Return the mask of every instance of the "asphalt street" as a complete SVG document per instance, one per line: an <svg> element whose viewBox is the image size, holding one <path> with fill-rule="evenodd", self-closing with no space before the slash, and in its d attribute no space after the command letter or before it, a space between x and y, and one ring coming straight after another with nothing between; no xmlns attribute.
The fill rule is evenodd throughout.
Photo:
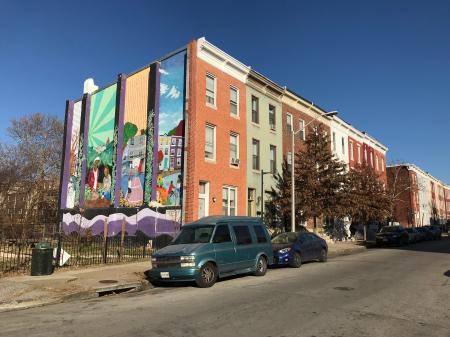
<svg viewBox="0 0 450 337"><path fill-rule="evenodd" d="M134 336L259 336L308 336L374 336L393 337L432 336L445 337L450 336L450 240L424 242L402 249L370 249L362 253L330 259L327 263L305 263L300 269L280 268L270 270L265 277L246 276L233 278L218 282L213 288L201 289L190 286L157 288L142 292L117 295L82 301L78 301L19 311L0 313L0 336L59 336Z"/></svg>

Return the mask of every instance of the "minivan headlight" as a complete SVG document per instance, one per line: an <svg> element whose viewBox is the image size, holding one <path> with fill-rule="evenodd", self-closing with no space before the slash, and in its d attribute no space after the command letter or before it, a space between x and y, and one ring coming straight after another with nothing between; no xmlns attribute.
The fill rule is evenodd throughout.
<svg viewBox="0 0 450 337"><path fill-rule="evenodd" d="M280 254L284 254L290 251L292 249L289 247L281 249L279 251Z"/></svg>
<svg viewBox="0 0 450 337"><path fill-rule="evenodd" d="M151 260L152 263L154 263L158 260L157 259L156 257L152 257Z"/></svg>
<svg viewBox="0 0 450 337"><path fill-rule="evenodd" d="M180 263L181 267L195 267L195 256L191 255L187 256L181 256L180 259Z"/></svg>

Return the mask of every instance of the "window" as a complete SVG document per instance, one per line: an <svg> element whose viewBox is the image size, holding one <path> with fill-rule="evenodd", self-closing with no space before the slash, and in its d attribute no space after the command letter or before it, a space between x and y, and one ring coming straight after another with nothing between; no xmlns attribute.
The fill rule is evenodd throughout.
<svg viewBox="0 0 450 337"><path fill-rule="evenodd" d="M239 115L238 110L238 89L234 88L235 87L230 87L230 111L231 115L236 117Z"/></svg>
<svg viewBox="0 0 450 337"><path fill-rule="evenodd" d="M222 199L223 213L224 215L235 216L236 214L236 195L237 197L236 188L234 187L223 187L222 194Z"/></svg>
<svg viewBox="0 0 450 337"><path fill-rule="evenodd" d="M342 154L345 154L345 141L344 137L341 137L342 152Z"/></svg>
<svg viewBox="0 0 450 337"><path fill-rule="evenodd" d="M176 164L178 167L181 166L181 159L179 156L176 160Z"/></svg>
<svg viewBox="0 0 450 337"><path fill-rule="evenodd" d="M171 140L171 145L176 145L176 138L172 137Z"/></svg>
<svg viewBox="0 0 450 337"><path fill-rule="evenodd" d="M378 172L380 170L379 165L379 159L377 154L375 157L376 163L375 161L376 169Z"/></svg>
<svg viewBox="0 0 450 337"><path fill-rule="evenodd" d="M304 120L300 120L299 123L299 136L301 140L305 140L306 139L305 128L305 122Z"/></svg>
<svg viewBox="0 0 450 337"><path fill-rule="evenodd" d="M209 105L215 106L216 92L216 79L213 75L209 74L207 74L206 77L206 103Z"/></svg>
<svg viewBox="0 0 450 337"><path fill-rule="evenodd" d="M276 146L270 145L270 172L273 174L275 174L277 170L276 167Z"/></svg>
<svg viewBox="0 0 450 337"><path fill-rule="evenodd" d="M204 181L200 181L199 184L199 195L198 199L199 203L198 210L198 218L201 218L209 215L209 183Z"/></svg>
<svg viewBox="0 0 450 337"><path fill-rule="evenodd" d="M368 162L367 154L367 150L365 147L364 150L364 160L367 165Z"/></svg>
<svg viewBox="0 0 450 337"><path fill-rule="evenodd" d="M332 134L333 150L335 153L336 151L336 134L334 131Z"/></svg>
<svg viewBox="0 0 450 337"><path fill-rule="evenodd" d="M360 144L357 144L357 160L360 165L361 163L361 148Z"/></svg>
<svg viewBox="0 0 450 337"><path fill-rule="evenodd" d="M231 238L230 233L228 226L229 225L218 225L216 229L213 240L213 243L220 243L231 242Z"/></svg>
<svg viewBox="0 0 450 337"><path fill-rule="evenodd" d="M181 155L181 148L178 148L177 151L177 156L180 157Z"/></svg>
<svg viewBox="0 0 450 337"><path fill-rule="evenodd" d="M372 168L374 167L373 154L374 153L370 152L370 164Z"/></svg>
<svg viewBox="0 0 450 337"><path fill-rule="evenodd" d="M353 143L351 140L349 143L350 151L349 149L350 153L350 160L352 160L353 162L354 158L354 150Z"/></svg>
<svg viewBox="0 0 450 337"><path fill-rule="evenodd" d="M287 154L287 163L289 167L292 163L292 154L293 153L289 152Z"/></svg>
<svg viewBox="0 0 450 337"><path fill-rule="evenodd" d="M264 230L262 226L261 225L257 225L253 227L254 231L256 235L257 241L259 243L263 243L267 242L267 238Z"/></svg>
<svg viewBox="0 0 450 337"><path fill-rule="evenodd" d="M270 129L272 130L276 130L276 110L275 106L269 104L269 121Z"/></svg>
<svg viewBox="0 0 450 337"><path fill-rule="evenodd" d="M258 124L259 124L259 100L257 97L253 96L251 98L252 116L252 122Z"/></svg>
<svg viewBox="0 0 450 337"><path fill-rule="evenodd" d="M381 168L382 172L384 172L384 168L385 166L384 162L384 158L381 158Z"/></svg>
<svg viewBox="0 0 450 337"><path fill-rule="evenodd" d="M248 226L233 226L233 230L235 234L236 238L236 241L237 245L242 245L251 244L252 242L252 240Z"/></svg>
<svg viewBox="0 0 450 337"><path fill-rule="evenodd" d="M260 144L259 140L253 139L252 142L252 168L255 170L259 170L260 168Z"/></svg>
<svg viewBox="0 0 450 337"><path fill-rule="evenodd" d="M207 124L205 128L205 158L214 160L215 158L215 139L216 135L215 126L208 124Z"/></svg>
<svg viewBox="0 0 450 337"><path fill-rule="evenodd" d="M236 160L239 158L238 147L238 135L234 133L230 133L230 163L233 165L238 166L239 164L240 163Z"/></svg>
<svg viewBox="0 0 450 337"><path fill-rule="evenodd" d="M248 197L247 212L248 216L254 216L255 214L255 210L256 194L256 190L252 188L249 188L248 191Z"/></svg>
<svg viewBox="0 0 450 337"><path fill-rule="evenodd" d="M292 133L293 130L292 115L288 113L286 117L287 132L290 133Z"/></svg>

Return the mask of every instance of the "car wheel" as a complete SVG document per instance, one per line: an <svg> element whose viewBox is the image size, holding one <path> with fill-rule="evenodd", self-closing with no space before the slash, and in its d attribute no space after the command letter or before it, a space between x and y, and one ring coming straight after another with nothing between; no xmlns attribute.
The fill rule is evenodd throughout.
<svg viewBox="0 0 450 337"><path fill-rule="evenodd" d="M302 265L302 261L300 253L296 252L295 252L290 263L290 267L297 268L298 268Z"/></svg>
<svg viewBox="0 0 450 337"><path fill-rule="evenodd" d="M214 285L217 279L217 268L212 263L208 262L201 267L197 278L196 281L197 286L201 288L206 288L210 287Z"/></svg>
<svg viewBox="0 0 450 337"><path fill-rule="evenodd" d="M267 268L267 261L265 257L264 256L260 256L258 259L256 266L256 269L254 273L255 276L263 276L266 274Z"/></svg>
<svg viewBox="0 0 450 337"><path fill-rule="evenodd" d="M322 262L326 262L327 260L327 251L324 249L322 249L320 254L319 261Z"/></svg>

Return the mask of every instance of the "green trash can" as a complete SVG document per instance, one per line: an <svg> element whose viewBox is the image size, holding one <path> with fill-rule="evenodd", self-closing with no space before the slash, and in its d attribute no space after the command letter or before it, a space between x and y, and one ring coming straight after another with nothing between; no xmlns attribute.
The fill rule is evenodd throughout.
<svg viewBox="0 0 450 337"><path fill-rule="evenodd" d="M53 273L53 250L47 242L41 242L36 244L32 251L31 272L31 276L36 276L49 275Z"/></svg>

